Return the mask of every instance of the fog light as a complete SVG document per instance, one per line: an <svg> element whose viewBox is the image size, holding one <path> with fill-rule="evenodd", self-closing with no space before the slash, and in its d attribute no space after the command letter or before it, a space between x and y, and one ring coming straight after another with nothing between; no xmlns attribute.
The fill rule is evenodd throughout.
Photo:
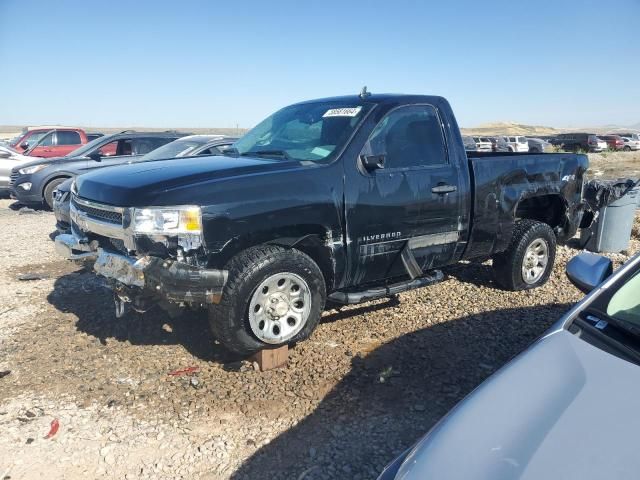
<svg viewBox="0 0 640 480"><path fill-rule="evenodd" d="M32 183L30 182L26 182L19 184L18 187L26 191L30 191L32 187Z"/></svg>

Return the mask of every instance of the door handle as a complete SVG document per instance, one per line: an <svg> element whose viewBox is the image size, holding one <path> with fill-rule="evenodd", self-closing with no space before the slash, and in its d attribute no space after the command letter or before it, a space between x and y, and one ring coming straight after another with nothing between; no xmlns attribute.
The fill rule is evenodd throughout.
<svg viewBox="0 0 640 480"><path fill-rule="evenodd" d="M441 184L438 185L432 188L432 192L438 194L442 194L451 193L457 191L457 187L453 185Z"/></svg>

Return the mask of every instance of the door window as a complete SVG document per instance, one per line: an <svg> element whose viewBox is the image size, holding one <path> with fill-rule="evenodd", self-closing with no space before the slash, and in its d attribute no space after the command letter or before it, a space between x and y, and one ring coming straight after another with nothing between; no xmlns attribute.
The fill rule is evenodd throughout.
<svg viewBox="0 0 640 480"><path fill-rule="evenodd" d="M57 139L57 145L61 146L64 145L77 145L81 144L81 139L79 133L75 131L56 131Z"/></svg>
<svg viewBox="0 0 640 480"><path fill-rule="evenodd" d="M143 155L150 152L163 145L175 139L167 138L135 138L130 141L131 146L128 155L134 154L135 155Z"/></svg>
<svg viewBox="0 0 640 480"><path fill-rule="evenodd" d="M116 155L118 143L118 141L114 141L106 144L99 148L98 152L99 152L101 156L112 156Z"/></svg>
<svg viewBox="0 0 640 480"><path fill-rule="evenodd" d="M368 144L371 155L385 155L385 169L393 169L448 164L442 129L437 112L431 105L415 105L401 108L394 110L385 116L375 128L369 139Z"/></svg>
<svg viewBox="0 0 640 480"><path fill-rule="evenodd" d="M38 142L38 147L45 146L52 146L53 144L53 133L50 133L43 137L41 135L42 140L39 144ZM29 142L29 146L31 147L35 145L38 141L33 141L32 143L30 138Z"/></svg>

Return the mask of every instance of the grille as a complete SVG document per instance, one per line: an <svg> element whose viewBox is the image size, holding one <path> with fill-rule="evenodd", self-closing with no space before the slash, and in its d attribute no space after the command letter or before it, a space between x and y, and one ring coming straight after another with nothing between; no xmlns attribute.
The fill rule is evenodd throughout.
<svg viewBox="0 0 640 480"><path fill-rule="evenodd" d="M72 201L74 206L76 209L85 213L90 217L99 220L105 221L111 223L118 224L122 225L122 215L121 213L80 204L73 199Z"/></svg>
<svg viewBox="0 0 640 480"><path fill-rule="evenodd" d="M10 187L14 185L15 181L19 175L20 174L16 171L17 172L12 172L10 176L10 180L9 185Z"/></svg>

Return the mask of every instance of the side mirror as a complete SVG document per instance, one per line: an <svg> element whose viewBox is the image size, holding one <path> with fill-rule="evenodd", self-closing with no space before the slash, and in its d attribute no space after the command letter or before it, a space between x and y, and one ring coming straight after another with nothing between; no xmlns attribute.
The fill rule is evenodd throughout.
<svg viewBox="0 0 640 480"><path fill-rule="evenodd" d="M381 169L385 168L386 156L387 155L382 154L378 155L361 155L360 160L364 169L370 172L374 170Z"/></svg>
<svg viewBox="0 0 640 480"><path fill-rule="evenodd" d="M611 260L602 256L590 253L582 253L572 258L567 264L566 271L568 279L579 289L584 293L588 293L594 289L613 273L613 266Z"/></svg>
<svg viewBox="0 0 640 480"><path fill-rule="evenodd" d="M29 144L28 142L24 142L20 144L20 147L25 150L27 150L29 148Z"/></svg>
<svg viewBox="0 0 640 480"><path fill-rule="evenodd" d="M102 157L102 155L98 152L94 152L90 154L89 153L88 158L97 162L100 162Z"/></svg>

